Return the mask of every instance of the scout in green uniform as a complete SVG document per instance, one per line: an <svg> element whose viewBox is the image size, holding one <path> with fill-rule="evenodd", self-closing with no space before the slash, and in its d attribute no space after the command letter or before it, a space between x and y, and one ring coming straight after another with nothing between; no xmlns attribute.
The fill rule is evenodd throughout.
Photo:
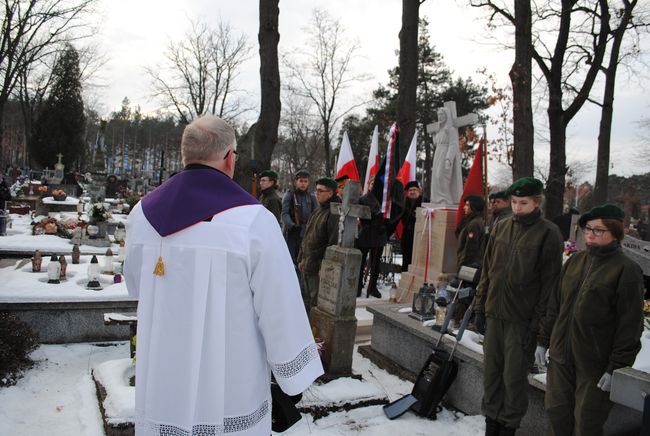
<svg viewBox="0 0 650 436"><path fill-rule="evenodd" d="M457 258L457 269L464 265L476 267L482 265L483 255L483 242L485 234L485 223L482 214L485 202L483 196L471 195L464 198L464 209L465 215L463 219L456 228L455 233L458 239Z"/></svg>
<svg viewBox="0 0 650 436"><path fill-rule="evenodd" d="M277 182L278 176L276 172L271 170L265 170L260 173L260 185L261 191L258 199L263 206L273 213L280 225L281 222L282 204L282 200L277 192Z"/></svg>
<svg viewBox="0 0 650 436"><path fill-rule="evenodd" d="M593 209L580 217L579 222L585 237L587 250L572 255L563 266L559 284L550 297L546 315L542 323L535 358L537 365L545 365L546 351L550 344L545 403L551 426L550 434L554 436L598 436L603 434L603 427L612 405L609 395L612 372L619 368L632 365L640 348L640 337L643 327L643 279L640 266L628 258L621 250L620 242L623 238L623 211L615 205L604 205Z"/></svg>
<svg viewBox="0 0 650 436"><path fill-rule="evenodd" d="M510 217L512 214L509 197L507 196L505 191L500 191L489 194L490 208L490 218L488 222L488 226L490 230L495 227L498 222L503 219Z"/></svg>
<svg viewBox="0 0 650 436"><path fill-rule="evenodd" d="M320 267L327 247L338 243L338 217L330 213L330 203L342 201L335 195L337 184L332 178L321 178L316 183L316 196L319 206L311 215L308 221L298 257L298 267L302 274L302 286L303 299L308 316L310 311L317 303Z"/></svg>
<svg viewBox="0 0 650 436"><path fill-rule="evenodd" d="M539 206L541 202L542 182L533 178L521 178L511 185L505 193L511 198L513 216L500 221L492 231L486 250L475 305L477 330L485 332L484 345L484 395L481 409L486 417L486 436L505 436L514 434L527 410L528 386L527 375L533 362L537 334L540 320L546 312L547 297L555 287L561 268L563 243L561 235L556 225L543 218Z"/></svg>

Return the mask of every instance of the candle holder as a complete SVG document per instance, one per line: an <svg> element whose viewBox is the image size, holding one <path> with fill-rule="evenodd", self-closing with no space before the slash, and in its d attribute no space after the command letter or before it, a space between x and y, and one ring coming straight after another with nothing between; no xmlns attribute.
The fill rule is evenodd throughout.
<svg viewBox="0 0 650 436"><path fill-rule="evenodd" d="M60 270L60 280L67 280L66 274L67 272L67 263L66 259L64 255L59 256Z"/></svg>
<svg viewBox="0 0 650 436"><path fill-rule="evenodd" d="M36 250L31 260L32 266L32 271L35 272L40 272L41 270L42 262L42 258L41 254L39 250Z"/></svg>
<svg viewBox="0 0 650 436"><path fill-rule="evenodd" d="M96 255L93 255L89 265L87 273L88 273L89 281L86 287L91 290L101 290L102 288L99 279L101 269L98 262Z"/></svg>
<svg viewBox="0 0 650 436"><path fill-rule="evenodd" d="M104 267L104 274L113 274L114 272L113 253L111 249L109 247L106 252L105 256Z"/></svg>
<svg viewBox="0 0 650 436"><path fill-rule="evenodd" d="M60 279L61 265L56 255L53 254L50 259L47 269L48 277L48 284L60 284Z"/></svg>

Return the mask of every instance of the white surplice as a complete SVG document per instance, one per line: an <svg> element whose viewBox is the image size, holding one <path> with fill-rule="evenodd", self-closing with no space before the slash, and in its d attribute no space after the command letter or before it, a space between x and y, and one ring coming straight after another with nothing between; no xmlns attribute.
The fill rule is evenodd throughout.
<svg viewBox="0 0 650 436"><path fill-rule="evenodd" d="M127 224L127 242L125 277L129 294L139 298L136 359L136 436L217 435L271 435L271 405L270 388L271 370L282 390L291 395L304 391L323 371L304 308L294 267L276 218L260 204L235 207L215 215L210 222L202 222L163 238L151 227L139 203L130 214ZM163 276L153 275L154 267L160 255L166 268Z"/></svg>

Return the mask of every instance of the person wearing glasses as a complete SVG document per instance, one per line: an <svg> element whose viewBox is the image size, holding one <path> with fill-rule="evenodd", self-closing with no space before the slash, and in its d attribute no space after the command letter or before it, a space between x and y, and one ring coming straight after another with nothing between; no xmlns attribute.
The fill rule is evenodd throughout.
<svg viewBox="0 0 650 436"><path fill-rule="evenodd" d="M275 217L254 198L233 181L237 148L234 129L218 117L207 115L193 121L184 129L180 146L184 169L147 195L135 206L128 219L125 275L128 294L138 299L137 349L135 407L136 435L187 435L192 434L271 435L272 419L283 409L272 407L271 373L283 392L297 396L324 372L303 305L294 266Z"/></svg>
<svg viewBox="0 0 650 436"><path fill-rule="evenodd" d="M337 244L338 238L339 217L331 213L330 202L342 202L336 194L337 185L336 181L330 178L322 178L317 180L315 193L319 206L309 218L298 256L298 267L302 276L302 292L305 309L308 315L317 302L319 287L319 273L321 264L328 246Z"/></svg>
<svg viewBox="0 0 650 436"><path fill-rule="evenodd" d="M546 312L547 297L555 287L561 269L563 244L562 237L556 225L542 217L541 207L543 182L531 177L516 180L505 192L510 198L513 215L498 222L492 230L486 249L475 304L475 324L479 333L484 333L484 393L481 410L486 417L486 436L513 436L527 410L529 386L527 376L533 363L539 322Z"/></svg>
<svg viewBox="0 0 650 436"><path fill-rule="evenodd" d="M633 365L640 348L640 337L643 327L643 278L640 266L623 254L620 242L624 236L624 211L615 205L607 204L593 209L579 217L579 223L585 238L587 249L572 255L563 266L559 283L549 299L547 311L542 326L535 355L537 365L546 365L546 353L549 349L549 361L546 386L545 404L553 436L585 435L598 436L603 434L603 427L612 406L609 395L613 370Z"/></svg>

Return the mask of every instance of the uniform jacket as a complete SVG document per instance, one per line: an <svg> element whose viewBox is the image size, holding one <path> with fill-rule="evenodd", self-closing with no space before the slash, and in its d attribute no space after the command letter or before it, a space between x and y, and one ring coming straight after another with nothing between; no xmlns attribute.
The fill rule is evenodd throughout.
<svg viewBox="0 0 650 436"><path fill-rule="evenodd" d="M481 265L483 258L483 251L484 247L483 243L485 235L485 223L481 214L472 213L465 218L459 225L456 232L458 238L457 261L457 269L464 265Z"/></svg>
<svg viewBox="0 0 650 436"><path fill-rule="evenodd" d="M312 214L307 224L300 251L298 258L298 262L303 262L303 271L307 273L316 274L319 272L321 263L327 247L331 245L335 245L338 241L338 227L339 217L330 213L330 203L342 201L335 195L330 200L319 206Z"/></svg>
<svg viewBox="0 0 650 436"><path fill-rule="evenodd" d="M487 316L513 322L528 324L536 335L539 321L546 312L546 307L549 295L555 287L561 270L563 244L562 237L556 225L541 217L541 210L537 209L530 214L522 217L513 216L498 223L492 232L487 246L483 263L483 273L479 282L475 310L479 313L484 312Z"/></svg>
<svg viewBox="0 0 650 436"><path fill-rule="evenodd" d="M275 187L271 187L261 191L259 198L260 203L270 211L271 211L278 221L278 223L281 223L282 205L282 200L278 194Z"/></svg>
<svg viewBox="0 0 650 436"><path fill-rule="evenodd" d="M640 337L643 327L643 280L641 268L623 253L618 242L606 247L595 247L572 255L563 267L559 284L550 297L546 315L542 324L538 340L541 345L548 347L550 342L550 358L562 364L574 364L582 366L600 367L610 373L616 369L632 365L640 348Z"/></svg>

